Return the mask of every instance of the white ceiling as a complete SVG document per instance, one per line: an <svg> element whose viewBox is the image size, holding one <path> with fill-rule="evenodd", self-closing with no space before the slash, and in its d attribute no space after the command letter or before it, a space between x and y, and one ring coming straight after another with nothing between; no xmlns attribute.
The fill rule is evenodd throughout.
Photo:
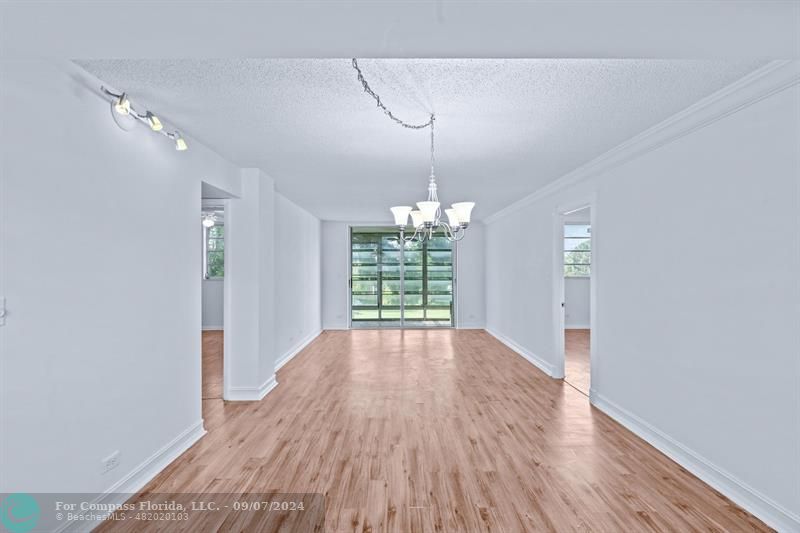
<svg viewBox="0 0 800 533"><path fill-rule="evenodd" d="M793 0L420 0L302 0L186 0L167 2L132 0L3 0L0 4L0 56L83 58L229 58L252 57L292 58L373 57L437 57L668 58L711 59L734 58L800 58L800 2Z"/></svg>
<svg viewBox="0 0 800 533"><path fill-rule="evenodd" d="M737 61L544 59L363 59L359 62L369 83L396 115L410 122L425 122L430 111L436 112L437 173L442 203L476 200L475 217L480 220L757 68L763 61ZM382 114L359 84L349 59L192 59L188 60L94 60L77 62L89 71L146 106L242 167L259 167L275 179L278 190L322 219L379 221L387 219L389 206L423 200L428 174L429 132L403 129Z"/></svg>

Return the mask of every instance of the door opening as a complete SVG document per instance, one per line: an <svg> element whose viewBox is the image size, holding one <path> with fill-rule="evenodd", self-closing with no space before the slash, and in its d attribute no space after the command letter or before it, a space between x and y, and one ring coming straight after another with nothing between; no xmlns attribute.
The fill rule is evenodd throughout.
<svg viewBox="0 0 800 533"><path fill-rule="evenodd" d="M226 294L225 287L225 205L222 199L202 199L201 217L198 225L202 240L202 259L199 271L202 290L202 333L201 394L204 411L208 400L222 400L224 392L224 329L225 319L224 314Z"/></svg>
<svg viewBox="0 0 800 533"><path fill-rule="evenodd" d="M559 219L560 246L558 252L562 260L558 279L562 282L561 298L562 316L560 334L563 340L564 364L564 381L580 392L588 396L591 388L592 282L592 225L591 210L589 206L561 213Z"/></svg>

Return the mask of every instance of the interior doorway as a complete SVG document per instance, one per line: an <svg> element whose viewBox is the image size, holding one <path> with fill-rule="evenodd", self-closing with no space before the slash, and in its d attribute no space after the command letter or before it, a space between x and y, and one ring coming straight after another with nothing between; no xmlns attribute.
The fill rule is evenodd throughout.
<svg viewBox="0 0 800 533"><path fill-rule="evenodd" d="M202 198L201 214L198 226L202 241L202 250L201 265L198 270L201 280L202 304L202 337L201 392L204 408L208 400L223 400L224 390L225 302L226 298L225 283L225 201L217 198Z"/></svg>
<svg viewBox="0 0 800 533"><path fill-rule="evenodd" d="M561 259L559 277L562 283L561 298L562 316L560 334L563 338L564 356L564 381L577 390L588 397L591 389L592 281L592 215L590 205L560 213L559 221L560 246L558 251Z"/></svg>

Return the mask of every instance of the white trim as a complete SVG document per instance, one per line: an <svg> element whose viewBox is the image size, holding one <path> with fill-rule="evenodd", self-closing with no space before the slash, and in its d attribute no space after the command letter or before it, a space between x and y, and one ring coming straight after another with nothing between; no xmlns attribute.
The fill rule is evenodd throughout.
<svg viewBox="0 0 800 533"><path fill-rule="evenodd" d="M189 427L141 463L94 500L92 503L113 504L124 504L131 495L140 492L142 488L170 464L202 438L206 433L201 419ZM65 522L56 532L89 531L100 525L102 521L93 522L79 521Z"/></svg>
<svg viewBox="0 0 800 533"><path fill-rule="evenodd" d="M557 379L563 378L563 376L557 376L555 366L541 358L535 354L523 348L508 338L501 334L490 329L486 329L485 331L529 362L550 377Z"/></svg>
<svg viewBox="0 0 800 533"><path fill-rule="evenodd" d="M225 399L229 401L260 401L272 390L278 385L275 374L273 374L258 387L239 387L233 386L229 388L229 394Z"/></svg>
<svg viewBox="0 0 800 533"><path fill-rule="evenodd" d="M800 531L800 517L790 511L700 455L635 415L592 390L590 397L593 405L709 485L731 499L735 503L779 531Z"/></svg>
<svg viewBox="0 0 800 533"><path fill-rule="evenodd" d="M485 329L485 323L475 322L469 322L467 323L459 324L455 329L463 330L474 329L481 330Z"/></svg>
<svg viewBox="0 0 800 533"><path fill-rule="evenodd" d="M302 340L277 360L275 364L275 373L279 370L319 336L322 332L322 329L316 331Z"/></svg>
<svg viewBox="0 0 800 533"><path fill-rule="evenodd" d="M202 327L202 331L223 331L225 326L221 325L215 325L209 326L203 325Z"/></svg>
<svg viewBox="0 0 800 533"><path fill-rule="evenodd" d="M335 331L346 331L351 329L349 326L345 325L331 325L327 326L323 326L322 331L328 331L326 330Z"/></svg>
<svg viewBox="0 0 800 533"><path fill-rule="evenodd" d="M774 60L740 79L637 135L521 199L483 219L483 223L488 225L547 196L602 172L621 165L633 159L677 140L800 82L800 62L789 60Z"/></svg>
<svg viewBox="0 0 800 533"><path fill-rule="evenodd" d="M588 324L580 324L578 325L568 324L563 328L566 330L574 330L591 329L591 326Z"/></svg>
<svg viewBox="0 0 800 533"><path fill-rule="evenodd" d="M236 233L236 224L231 225L232 203L230 199L223 200L225 217L227 224L224 234L225 244L224 263L225 275L223 279L223 330L227 333L223 335L223 399L229 399L231 394L231 362L234 357L232 335L235 328L235 321L231 319L234 315L232 296L233 292L232 288L233 280L238 277L235 256L235 245L233 254L231 254L231 232ZM241 171L239 177L241 181Z"/></svg>

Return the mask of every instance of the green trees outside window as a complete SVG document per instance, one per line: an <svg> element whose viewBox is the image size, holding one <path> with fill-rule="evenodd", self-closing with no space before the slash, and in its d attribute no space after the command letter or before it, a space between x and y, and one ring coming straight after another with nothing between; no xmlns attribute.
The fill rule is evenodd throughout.
<svg viewBox="0 0 800 533"><path fill-rule="evenodd" d="M586 277L590 275L591 261L591 229L590 225L582 224L566 224L564 227L564 277Z"/></svg>
<svg viewBox="0 0 800 533"><path fill-rule="evenodd" d="M224 277L224 225L217 224L208 229L206 233L206 279Z"/></svg>

